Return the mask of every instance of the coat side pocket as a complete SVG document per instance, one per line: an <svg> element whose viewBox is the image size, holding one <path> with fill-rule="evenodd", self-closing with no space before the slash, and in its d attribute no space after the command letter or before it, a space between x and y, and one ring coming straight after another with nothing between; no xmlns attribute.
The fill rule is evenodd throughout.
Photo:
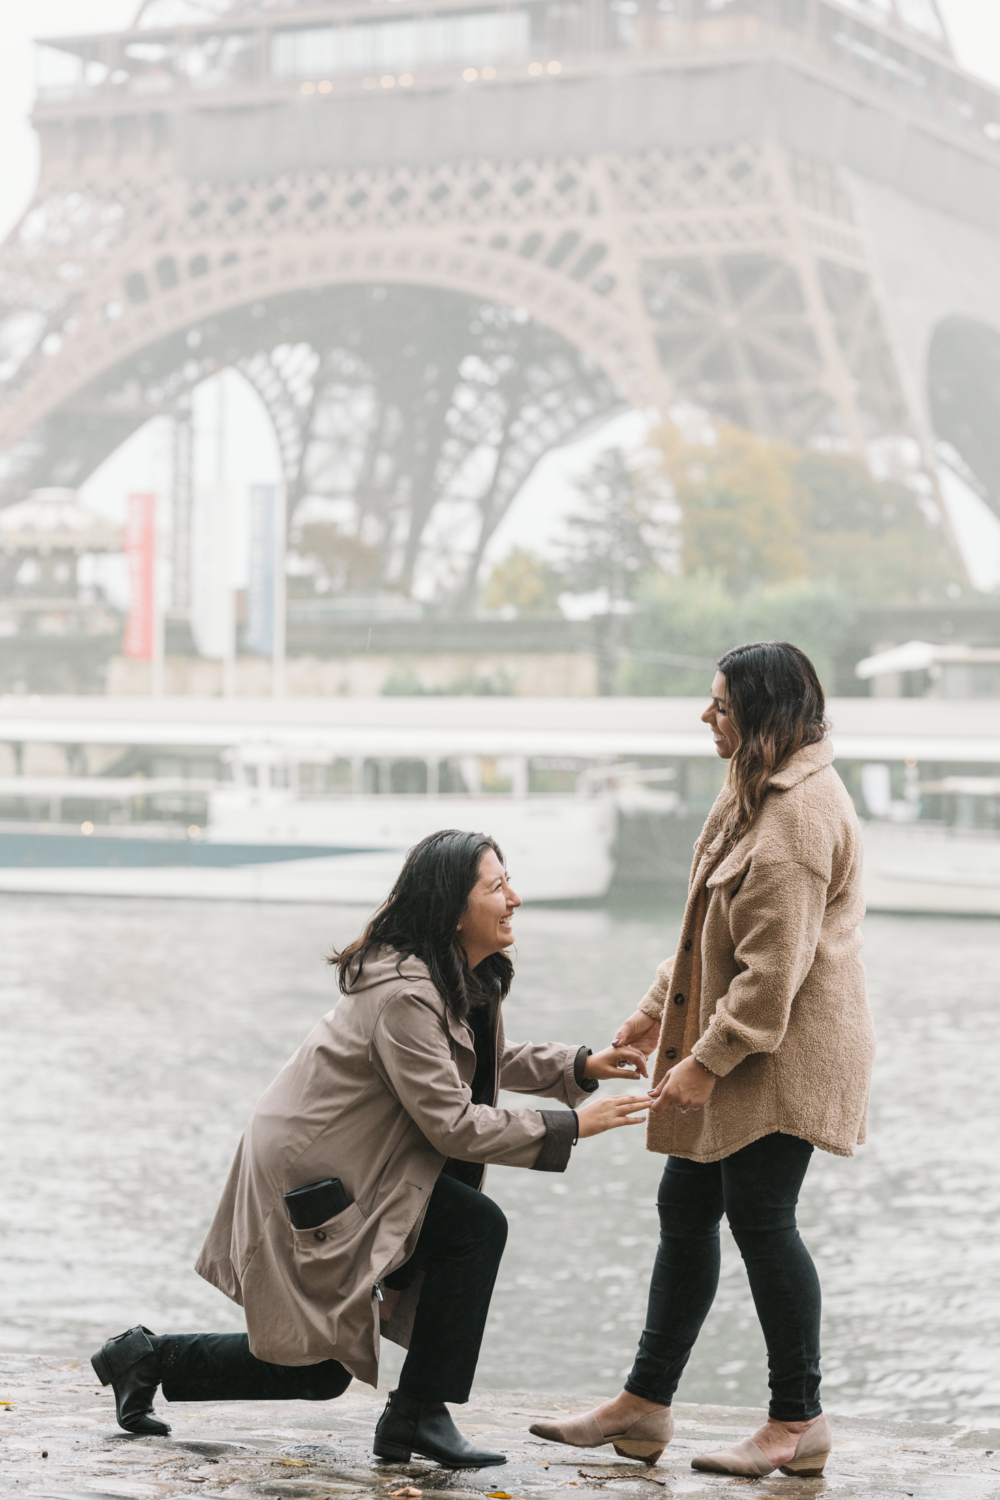
<svg viewBox="0 0 1000 1500"><path fill-rule="evenodd" d="M355 1279L355 1264L358 1252L357 1241L365 1229L367 1217L358 1203L354 1202L336 1216L313 1228L299 1230L289 1225L292 1238L295 1268L302 1287L311 1296L328 1297L350 1287Z"/></svg>

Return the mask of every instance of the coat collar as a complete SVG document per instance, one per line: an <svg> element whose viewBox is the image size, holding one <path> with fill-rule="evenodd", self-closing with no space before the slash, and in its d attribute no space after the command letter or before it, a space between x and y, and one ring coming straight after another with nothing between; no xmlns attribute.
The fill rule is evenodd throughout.
<svg viewBox="0 0 1000 1500"><path fill-rule="evenodd" d="M778 771L771 777L770 785L781 790L789 790L817 771L832 763L834 757L833 746L828 738L816 743L804 746L792 755Z"/></svg>
<svg viewBox="0 0 1000 1500"><path fill-rule="evenodd" d="M441 1014L448 1031L456 1042L470 1050L474 1050L473 1038L471 1027L454 1015L432 981L429 970L424 961L413 955L408 955L399 964L399 971L402 978L422 981L432 990L440 1005Z"/></svg>
<svg viewBox="0 0 1000 1500"><path fill-rule="evenodd" d="M723 835L719 831L704 850L698 873L698 878L705 878L706 886L713 888L730 882L744 873L750 862L755 846L755 824L741 840L712 868L723 848ZM790 790L833 761L833 747L828 739L803 747L792 755L771 778L769 785L780 791Z"/></svg>
<svg viewBox="0 0 1000 1500"><path fill-rule="evenodd" d="M411 954L403 955L388 947L384 947L364 965L360 984L348 984L347 992L358 993L366 989L401 980L416 984L427 998L431 997L446 1029L458 1044L473 1050L472 1030L466 1023L454 1016L434 984L427 966L423 960Z"/></svg>

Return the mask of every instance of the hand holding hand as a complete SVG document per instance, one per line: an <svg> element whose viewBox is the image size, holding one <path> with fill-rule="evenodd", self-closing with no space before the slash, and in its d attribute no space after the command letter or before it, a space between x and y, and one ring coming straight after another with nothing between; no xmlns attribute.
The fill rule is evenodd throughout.
<svg viewBox="0 0 1000 1500"><path fill-rule="evenodd" d="M649 1104L649 1095L609 1095L597 1099L577 1110L580 1139L597 1135L622 1126L642 1124L645 1117L645 1111Z"/></svg>
<svg viewBox="0 0 1000 1500"><path fill-rule="evenodd" d="M634 1081L647 1076L646 1053L637 1046L619 1046L613 1045L588 1057L584 1071L587 1079L600 1079L625 1078Z"/></svg>
<svg viewBox="0 0 1000 1500"><path fill-rule="evenodd" d="M659 1114L668 1109L676 1109L683 1113L699 1110L705 1106L711 1096L717 1081L716 1077L703 1069L693 1056L689 1056L669 1070L660 1083L650 1091L651 1110Z"/></svg>
<svg viewBox="0 0 1000 1500"><path fill-rule="evenodd" d="M637 1010L620 1026L613 1040L612 1046L616 1048L636 1047L647 1057L653 1052L657 1045L660 1033L660 1022L642 1011Z"/></svg>

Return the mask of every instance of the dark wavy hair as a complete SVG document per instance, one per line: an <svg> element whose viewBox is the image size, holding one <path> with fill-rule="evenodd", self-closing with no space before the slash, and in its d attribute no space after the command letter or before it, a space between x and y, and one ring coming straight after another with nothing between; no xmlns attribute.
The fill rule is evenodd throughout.
<svg viewBox="0 0 1000 1500"><path fill-rule="evenodd" d="M771 777L802 747L823 740L828 731L823 690L811 661L799 648L785 641L749 643L729 650L717 661L718 668L725 676L730 719L740 742L731 759L728 780L730 799L724 826L728 840L733 843L746 833L761 810Z"/></svg>
<svg viewBox="0 0 1000 1500"><path fill-rule="evenodd" d="M479 867L486 850L493 850L502 865L506 864L498 844L487 834L448 829L428 835L410 850L397 879L385 902L372 917L361 935L342 950L334 952L329 961L338 967L341 989L346 991L360 979L366 959L380 948L389 947L404 956L416 956L426 964L432 981L452 1013L464 1021L471 1007L496 992L502 1000L510 990L514 967L506 952L493 953L471 971L456 929L479 877Z"/></svg>

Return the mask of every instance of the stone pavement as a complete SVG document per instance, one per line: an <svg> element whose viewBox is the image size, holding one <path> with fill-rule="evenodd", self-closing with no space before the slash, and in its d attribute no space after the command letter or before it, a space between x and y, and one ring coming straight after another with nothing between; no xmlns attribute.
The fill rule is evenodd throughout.
<svg viewBox="0 0 1000 1500"><path fill-rule="evenodd" d="M573 1494L580 1500L604 1494L654 1500L657 1495L682 1497L745 1496L749 1500L804 1500L815 1495L868 1500L1000 1500L1000 1429L970 1430L930 1423L900 1423L834 1417L836 1445L823 1480L798 1480L776 1475L762 1481L700 1475L689 1468L692 1454L750 1434L763 1413L733 1408L677 1405L677 1436L654 1468L616 1458L612 1448L573 1451L532 1438L527 1427L538 1415L585 1411L600 1398L483 1391L456 1414L463 1431L510 1455L506 1467L456 1475L423 1462L383 1467L371 1459L371 1435L385 1396L357 1383L335 1403L157 1404L174 1429L167 1439L130 1437L116 1427L112 1395L100 1387L88 1364L56 1357L6 1356L0 1367L0 1496L52 1500L161 1500L192 1496L245 1500L265 1496L300 1500L386 1498L401 1490L412 1500L529 1500Z"/></svg>

